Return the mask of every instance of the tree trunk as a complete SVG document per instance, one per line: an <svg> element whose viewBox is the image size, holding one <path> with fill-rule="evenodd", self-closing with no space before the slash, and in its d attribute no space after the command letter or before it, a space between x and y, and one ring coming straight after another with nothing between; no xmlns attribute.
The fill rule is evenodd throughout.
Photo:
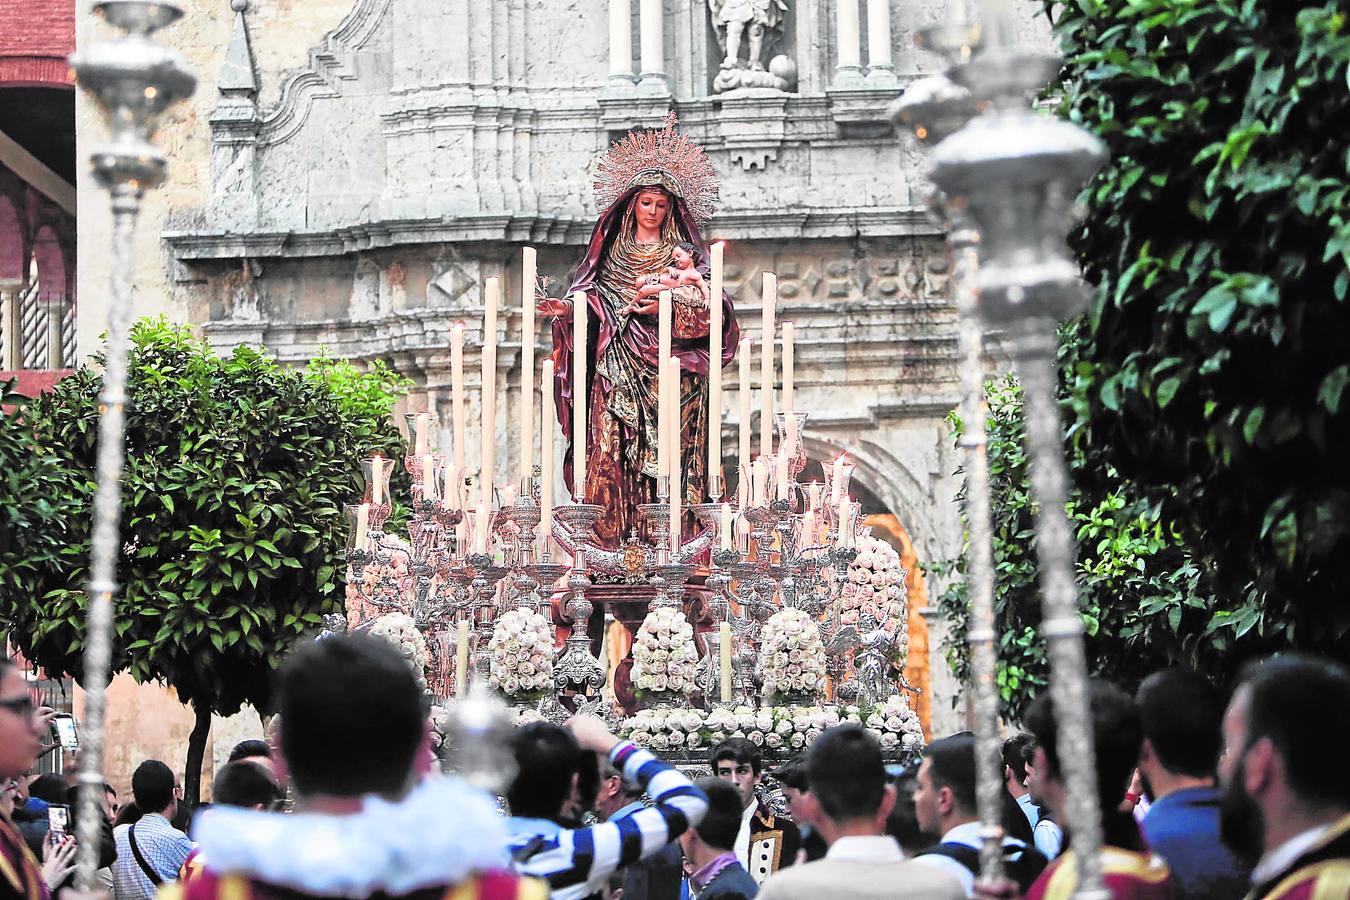
<svg viewBox="0 0 1350 900"><path fill-rule="evenodd" d="M190 735L183 783L184 791L184 803L191 811L199 804L200 794L201 773L207 741L210 733L212 713L208 706L194 704L195 724Z"/></svg>

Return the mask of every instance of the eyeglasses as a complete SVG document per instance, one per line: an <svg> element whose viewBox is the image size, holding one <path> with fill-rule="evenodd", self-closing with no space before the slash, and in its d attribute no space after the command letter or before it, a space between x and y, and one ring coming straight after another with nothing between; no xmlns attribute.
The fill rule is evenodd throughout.
<svg viewBox="0 0 1350 900"><path fill-rule="evenodd" d="M19 716L30 717L34 714L35 706L33 699L29 696L25 696L4 700L0 700L0 706Z"/></svg>

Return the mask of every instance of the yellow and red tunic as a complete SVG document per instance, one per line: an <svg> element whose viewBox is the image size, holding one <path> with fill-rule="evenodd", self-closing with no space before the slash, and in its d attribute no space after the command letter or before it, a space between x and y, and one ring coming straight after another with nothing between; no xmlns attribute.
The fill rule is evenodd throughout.
<svg viewBox="0 0 1350 900"><path fill-rule="evenodd" d="M1327 834L1288 868L1272 878L1253 887L1248 900L1345 900L1350 897L1350 814L1336 822Z"/></svg>
<svg viewBox="0 0 1350 900"><path fill-rule="evenodd" d="M43 876L41 866L16 827L6 818L0 816L0 876L0 900L15 898L19 900L50 900L50 892Z"/></svg>
<svg viewBox="0 0 1350 900"><path fill-rule="evenodd" d="M1127 850L1111 846L1102 846L1101 853L1103 884L1114 900L1173 900L1180 896L1164 861L1155 855ZM1033 884L1026 895L1025 900L1068 900L1076 889L1078 881L1078 869L1075 855L1071 849L1051 863Z"/></svg>

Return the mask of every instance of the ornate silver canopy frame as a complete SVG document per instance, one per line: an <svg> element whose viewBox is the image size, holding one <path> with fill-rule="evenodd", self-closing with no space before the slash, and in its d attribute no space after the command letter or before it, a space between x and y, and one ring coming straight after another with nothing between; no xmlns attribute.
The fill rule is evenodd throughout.
<svg viewBox="0 0 1350 900"><path fill-rule="evenodd" d="M80 84L106 112L110 139L92 152L93 175L111 194L113 225L111 249L111 299L99 428L85 650L82 685L87 694L79 782L86 787L79 799L77 883L81 891L93 891L98 863L106 687L109 677L122 495L129 332L132 306L132 244L143 192L160 184L167 169L166 157L150 142L162 113L175 102L192 94L196 80L180 54L151 40L153 32L178 20L182 12L170 3L141 0L103 0L93 12L126 34L70 57Z"/></svg>

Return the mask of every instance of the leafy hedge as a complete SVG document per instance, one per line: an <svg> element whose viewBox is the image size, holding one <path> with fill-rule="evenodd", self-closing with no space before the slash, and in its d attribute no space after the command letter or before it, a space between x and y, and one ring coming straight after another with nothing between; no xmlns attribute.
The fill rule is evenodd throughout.
<svg viewBox="0 0 1350 900"><path fill-rule="evenodd" d="M1345 653L1350 619L1350 442L1350 296L1350 32L1341 3L1272 3L1255 0L1046 0L1067 60L1068 89L1062 112L1102 137L1112 157L1086 192L1087 217L1074 242L1095 292L1074 380L1075 437L1087 470L1116 472L1176 526L1195 557L1211 565L1219 594L1232 599L1230 613L1271 641Z"/></svg>
<svg viewBox="0 0 1350 900"><path fill-rule="evenodd" d="M322 613L341 609L343 595L339 565L346 527L342 509L361 491L360 458L375 450L395 457L402 443L389 415L404 382L380 366L365 374L345 363L322 360L305 371L285 369L256 350L242 348L223 358L181 327L160 320L138 322L133 331L122 534L125 549L119 566L114 667L142 681L164 681L208 724L211 713L230 715L244 703L267 710L273 671L293 641L319 624ZM3 423L0 455L21 457L27 465L1 483L0 518L22 539L0 545L0 616L23 655L55 674L81 675L86 607L85 600L101 374L84 367Z"/></svg>

